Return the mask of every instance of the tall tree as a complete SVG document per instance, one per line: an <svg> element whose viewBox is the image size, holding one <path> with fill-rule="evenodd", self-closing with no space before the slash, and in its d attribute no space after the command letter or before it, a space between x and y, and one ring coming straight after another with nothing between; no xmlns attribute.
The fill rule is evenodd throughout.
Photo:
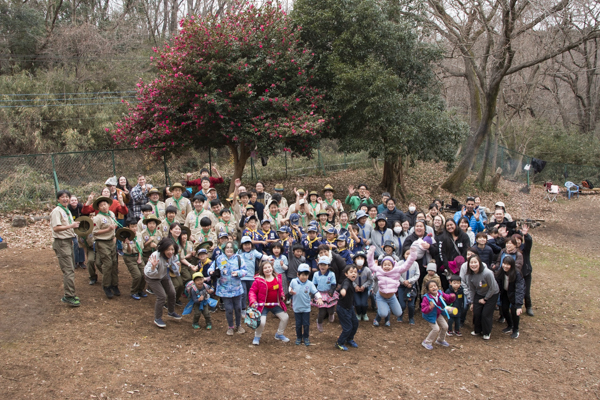
<svg viewBox="0 0 600 400"><path fill-rule="evenodd" d="M446 66L446 73L465 79L469 90L471 136L462 153L462 160L442 186L449 191L457 191L467 177L480 147L488 137L494 116L501 83L506 76L536 65L575 48L599 35L597 23L586 25L586 29L577 29L583 21L598 20L590 17L597 14L597 6L592 2L576 2L572 0L485 0L423 0L421 13L406 6L405 13L417 18L425 25L437 31L448 43L450 57L460 58L460 66ZM522 46L525 36L533 37L537 43L537 47Z"/></svg>
<svg viewBox="0 0 600 400"><path fill-rule="evenodd" d="M297 29L287 14L274 4L268 2L257 8L250 4L237 4L219 17L196 18L192 16L182 22L181 30L172 47L168 45L157 51L156 64L160 75L152 82L139 84L138 105L130 107L129 115L118 124L114 137L117 142L146 148L155 147L154 153L179 153L190 147L203 148L229 148L233 156L235 166L232 182L241 177L247 160L252 151L267 156L283 148L290 148L295 154L309 156L317 141L324 122L319 104L323 96L311 84L313 71L309 69L312 53L300 45Z"/></svg>
<svg viewBox="0 0 600 400"><path fill-rule="evenodd" d="M441 52L436 47L421 42L417 35L417 26L400 15L400 9L391 2L372 0L298 0L294 6L293 16L302 28L302 39L308 43L315 53L315 82L321 88L326 89L327 112L334 118L328 122L328 135L340 140L342 150L351 151L368 150L371 157L384 156L383 187L395 196L399 194L403 196L403 159L407 156L453 162L458 144L467 128L458 119L447 113L439 95L439 88L432 69L433 62L439 59Z"/></svg>

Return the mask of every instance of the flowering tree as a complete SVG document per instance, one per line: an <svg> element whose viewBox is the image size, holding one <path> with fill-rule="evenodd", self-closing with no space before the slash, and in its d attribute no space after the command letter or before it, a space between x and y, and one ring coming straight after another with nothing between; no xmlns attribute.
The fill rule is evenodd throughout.
<svg viewBox="0 0 600 400"><path fill-rule="evenodd" d="M155 154L169 153L178 154L190 148L214 148L229 147L234 159L234 173L232 181L242 176L245 164L252 151L265 156L282 149L292 151L298 155L310 156L325 122L319 105L323 95L310 85L313 77L309 68L313 55L299 43L299 27L295 26L283 10L270 1L259 7L238 3L220 16L201 18L190 17L181 21L181 29L172 46L166 44L153 61L159 70L159 76L150 83L139 82L138 104L129 106L129 115L119 122L113 137L116 142L146 148L152 147Z"/></svg>

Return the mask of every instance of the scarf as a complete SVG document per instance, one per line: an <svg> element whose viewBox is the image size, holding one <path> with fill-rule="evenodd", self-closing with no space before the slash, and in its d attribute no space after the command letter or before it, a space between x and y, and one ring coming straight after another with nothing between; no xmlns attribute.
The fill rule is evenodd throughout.
<svg viewBox="0 0 600 400"><path fill-rule="evenodd" d="M204 209L203 209L200 211L194 210L194 213L196 217L195 226L194 230L195 229L197 229L199 224L199 217L204 211Z"/></svg>
<svg viewBox="0 0 600 400"><path fill-rule="evenodd" d="M123 226L114 218L110 215L110 211L109 213L99 212L98 214L106 216L112 220L118 227L122 228Z"/></svg>
<svg viewBox="0 0 600 400"><path fill-rule="evenodd" d="M58 206L62 209L64 210L67 215L69 223L70 224L74 223L73 222L72 214L71 214L70 210L62 205L63 204L58 203Z"/></svg>
<svg viewBox="0 0 600 400"><path fill-rule="evenodd" d="M158 205L158 201L154 202L150 200L149 199L149 203L150 203L154 206L155 210L155 214L157 218L161 217L159 215Z"/></svg>
<svg viewBox="0 0 600 400"><path fill-rule="evenodd" d="M279 211L274 217L269 211L269 217L270 215L273 221L274 227L276 231L279 229L278 216L279 218Z"/></svg>

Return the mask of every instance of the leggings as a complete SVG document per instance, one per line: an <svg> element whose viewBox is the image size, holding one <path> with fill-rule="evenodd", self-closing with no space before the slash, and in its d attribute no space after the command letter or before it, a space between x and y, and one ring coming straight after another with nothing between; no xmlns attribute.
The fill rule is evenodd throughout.
<svg viewBox="0 0 600 400"><path fill-rule="evenodd" d="M318 318L317 321L319 324L323 323L324 318L327 316L331 317L334 314L335 310L335 306L332 306L328 308L319 308Z"/></svg>
<svg viewBox="0 0 600 400"><path fill-rule="evenodd" d="M225 306L226 316L229 328L234 328L233 321L233 314L235 310L235 322L236 322L235 326L238 327L241 325L241 309L242 297L243 295L239 295L231 298L225 297L221 297Z"/></svg>

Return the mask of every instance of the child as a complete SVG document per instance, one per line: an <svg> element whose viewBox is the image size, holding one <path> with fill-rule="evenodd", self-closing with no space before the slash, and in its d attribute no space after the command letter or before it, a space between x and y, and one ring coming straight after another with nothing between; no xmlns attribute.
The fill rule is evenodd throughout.
<svg viewBox="0 0 600 400"><path fill-rule="evenodd" d="M205 202L205 198L202 194L197 194L193 199L194 210L188 214L184 225L189 228L190 228L192 237L196 237L198 233L201 229L200 221L205 217L210 218L211 213L208 210L204 209Z"/></svg>
<svg viewBox="0 0 600 400"><path fill-rule="evenodd" d="M396 247L393 240L386 240L384 243L383 248L383 252L384 253L379 256L379 263L385 257L391 257L395 262L399 262L400 258L395 254Z"/></svg>
<svg viewBox="0 0 600 400"><path fill-rule="evenodd" d="M306 263L306 260L304 256L304 248L299 244L295 244L292 248L288 262L287 276L288 282L290 282L297 277L298 269L301 264ZM290 304L290 297L288 294L286 304Z"/></svg>
<svg viewBox="0 0 600 400"><path fill-rule="evenodd" d="M208 217L202 217L200 221L200 226L201 226L200 230L197 230L195 235L192 236L192 241L198 243L209 241L216 243L217 239L215 232L212 228L212 220Z"/></svg>
<svg viewBox="0 0 600 400"><path fill-rule="evenodd" d="M446 294L438 291L438 285L435 281L431 280L426 283L424 281L424 288L427 292L423 297L421 308L423 317L430 325L431 331L424 341L422 342L422 346L428 350L433 350L432 342L436 339L435 343L445 347L449 347L449 343L445 341L446 333L448 329L448 325L442 314L443 309L446 315L449 314L445 311L446 303L455 301L456 297L454 293L450 294Z"/></svg>
<svg viewBox="0 0 600 400"><path fill-rule="evenodd" d="M161 231L162 237L168 237L169 233L170 227L173 223L177 222L176 218L177 214L177 208L173 206L167 206L165 210L165 219L159 224L161 225L156 227Z"/></svg>
<svg viewBox="0 0 600 400"><path fill-rule="evenodd" d="M317 263L316 261L318 253L318 247L323 243L318 239L317 234L318 228L314 225L310 225L307 230L308 233L306 238L302 242L306 256L306 261L311 267L311 272L313 273L317 271Z"/></svg>
<svg viewBox="0 0 600 400"><path fill-rule="evenodd" d="M177 182L170 187L170 191L172 192L173 196L165 200L165 204L167 207L172 206L176 207L177 211L175 218L180 224L184 224L186 221L187 215L192 212L192 206L188 198L182 197L183 192L185 189L181 183Z"/></svg>
<svg viewBox="0 0 600 400"><path fill-rule="evenodd" d="M453 275L450 280L450 288L446 289L446 294L455 294L455 301L448 305L455 307L459 312L455 315L450 315L448 321L449 328L447 333L449 337L450 336L455 335L459 337L463 335L460 333L461 319L464 308L464 291L461 285L461 280L460 276ZM454 324L454 330L452 329Z"/></svg>
<svg viewBox="0 0 600 400"><path fill-rule="evenodd" d="M411 325L415 325L414 317L415 311L415 303L418 296L417 286L420 275L420 269L417 262L414 262L407 271L400 275L400 285L398 293L399 302L402 308L403 314L408 307L409 323ZM410 248L403 254L406 260L410 254ZM402 315L396 320L399 322L403 322L403 317Z"/></svg>
<svg viewBox="0 0 600 400"><path fill-rule="evenodd" d="M492 249L487 243L487 234L484 232L479 232L476 236L476 246L479 252L477 252L481 259L486 265L491 266L493 262L494 254Z"/></svg>
<svg viewBox="0 0 600 400"><path fill-rule="evenodd" d="M323 301L319 304L313 303L313 306L317 306L319 310L317 322L317 329L321 332L323 332L323 328L322 324L325 316L329 316L329 321L333 323L335 316L335 309L339 296L335 290L337 284L335 274L328 269L331 262L329 257L324 256L319 258L318 264L319 272L314 273L312 281L317 288Z"/></svg>
<svg viewBox="0 0 600 400"><path fill-rule="evenodd" d="M200 327L198 323L201 313L203 315L206 323L206 329L208 330L212 329L212 323L209 309L208 300L210 296L208 293L208 286L204 282L204 276L201 272L197 272L192 275L192 280L186 284L185 291L186 296L189 300L188 305L182 314L185 315L190 312L185 312L191 304L194 309L192 324L193 329L199 329Z"/></svg>
<svg viewBox="0 0 600 400"><path fill-rule="evenodd" d="M279 239L277 243L281 244L282 248L282 255L289 257L290 248L297 242L290 237L290 228L286 226L281 226L277 232Z"/></svg>
<svg viewBox="0 0 600 400"><path fill-rule="evenodd" d="M355 265L347 265L343 271L345 278L341 286L339 293L340 300L339 300L336 308L340 323L342 327L342 331L336 343L336 347L341 350L346 351L349 349L345 345L348 344L354 348L358 348L358 344L354 340L354 335L356 334L358 327L358 319L352 308L354 304L354 282L357 276L357 271Z"/></svg>
<svg viewBox="0 0 600 400"><path fill-rule="evenodd" d="M373 283L373 274L367 265L367 259L364 252L361 251L354 254L353 261L357 269L357 277L353 284L355 292L354 300L356 313L359 320L369 321L367 314L369 291Z"/></svg>
<svg viewBox="0 0 600 400"><path fill-rule="evenodd" d="M502 313L507 323L507 327L501 331L506 334L511 334L511 338L516 339L519 337L519 323L523 305L525 290L525 281L520 272L516 267L515 260L511 257L505 257L502 262L501 267L496 273L496 279L500 292Z"/></svg>
<svg viewBox="0 0 600 400"><path fill-rule="evenodd" d="M350 251L347 247L347 238L346 234L342 234L337 238L336 245L338 250L338 254L345 260L347 266L353 263L352 258Z"/></svg>
<svg viewBox="0 0 600 400"><path fill-rule="evenodd" d="M231 211L227 208L223 208L220 212L220 217L218 223L214 227L215 233L219 234L222 232L228 233L226 234L231 237L231 240L237 240L237 235L238 237L236 223L232 220L231 215Z"/></svg>
<svg viewBox="0 0 600 400"><path fill-rule="evenodd" d="M428 264L426 268L426 272L427 272L426 276L424 278L422 285L421 295L423 295L428 292L427 291L427 284L429 281L433 281L437 283L438 288L441 288L441 280L439 276L436 272L437 271L437 267L436 263L432 259Z"/></svg>
<svg viewBox="0 0 600 400"><path fill-rule="evenodd" d="M144 292L145 283L143 271L144 267L142 260L141 248L135 236L131 241L128 237L123 244L123 259L132 277L131 292L130 294L133 299L138 300L142 297L148 296ZM128 219L126 224L131 231L136 232L137 228L137 222L133 219Z"/></svg>
<svg viewBox="0 0 600 400"><path fill-rule="evenodd" d="M151 205L150 204L146 204L141 206L141 211L143 215L143 216L137 223L137 232L142 232L146 229L146 225L143 222L143 220L153 214L153 210ZM155 215L156 218L160 218L158 217Z"/></svg>
<svg viewBox="0 0 600 400"><path fill-rule="evenodd" d="M102 283L105 294L109 299L113 299L113 295L120 296L120 292L118 288L118 271L116 247L114 240L117 223L114 213L108 209L113 201L111 198L101 196L94 201L93 207L98 213L93 219L94 225L93 232L96 248L96 258L97 264L102 264Z"/></svg>
<svg viewBox="0 0 600 400"><path fill-rule="evenodd" d="M373 325L378 326L382 318L385 318L385 326L390 326L390 311L398 317L402 315L402 309L395 294L400 284L399 279L402 273L409 269L410 264L405 263L403 264L395 262L391 256L385 256L381 262L381 266L377 265L374 260L374 254L376 250L375 246L370 246L367 257L368 265L372 272L376 274L378 282L378 291L376 295L378 314L375 319Z"/></svg>
<svg viewBox="0 0 600 400"><path fill-rule="evenodd" d="M366 240L359 236L360 232L357 225L350 225L348 232L349 239L348 244L349 251L354 252L363 251L364 247L366 243Z"/></svg>
<svg viewBox="0 0 600 400"><path fill-rule="evenodd" d="M266 261L269 257L257 251L254 247L250 237L244 236L241 240L241 249L236 253L241 256L242 261L245 266L247 273L247 275L241 279L244 291L244 294L242 298L242 316L245 316L245 312L248 302L248 295L253 283L254 283L256 267L256 261Z"/></svg>
<svg viewBox="0 0 600 400"><path fill-rule="evenodd" d="M272 248L273 266L275 273L281 275L284 292L287 299L288 291L288 286L289 286L287 278L288 261L287 257L283 253L283 246L279 243L275 243Z"/></svg>
<svg viewBox="0 0 600 400"><path fill-rule="evenodd" d="M321 296L314 284L308 280L310 269L307 264L301 263L298 267L297 278L291 280L288 290L289 294L292 295L296 326L296 332L297 338L295 344L299 345L303 343L307 346L310 346L309 333L311 302L310 297L314 296L316 304L322 304Z"/></svg>
<svg viewBox="0 0 600 400"><path fill-rule="evenodd" d="M271 248L273 244L278 242L279 238L276 231L271 228L271 222L269 219L265 219L262 221L261 228L262 228L259 232L266 244L260 250L257 245L257 250L261 251L265 254L270 255L272 254L272 248Z"/></svg>

